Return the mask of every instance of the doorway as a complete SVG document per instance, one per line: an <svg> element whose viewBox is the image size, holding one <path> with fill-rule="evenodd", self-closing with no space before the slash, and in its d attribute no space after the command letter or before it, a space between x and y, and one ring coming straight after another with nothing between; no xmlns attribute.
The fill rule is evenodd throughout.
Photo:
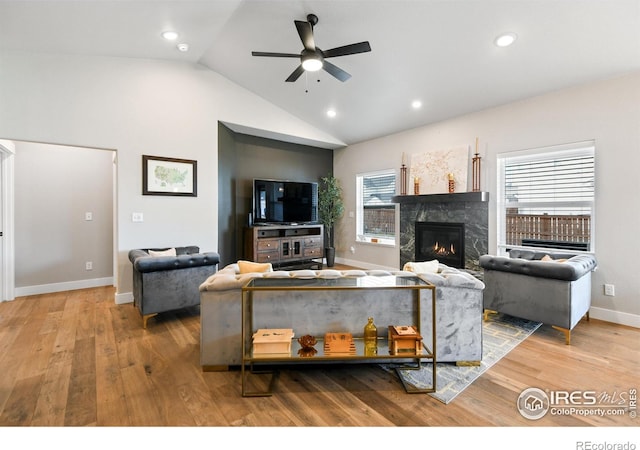
<svg viewBox="0 0 640 450"><path fill-rule="evenodd" d="M14 296L24 296L63 291L114 284L115 238L115 150L21 141L13 141L15 145L15 155L13 188L16 206L13 214L14 232Z"/></svg>

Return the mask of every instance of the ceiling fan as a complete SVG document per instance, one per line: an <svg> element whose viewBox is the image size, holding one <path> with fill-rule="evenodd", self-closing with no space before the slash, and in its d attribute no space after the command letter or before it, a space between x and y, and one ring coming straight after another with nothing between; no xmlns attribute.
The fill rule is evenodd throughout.
<svg viewBox="0 0 640 450"><path fill-rule="evenodd" d="M313 28L318 22L318 17L313 14L309 14L306 21L301 21L295 20L294 23L304 47L300 54L264 52L252 52L252 56L273 57L299 58L301 63L289 76L285 81L288 82L295 82L301 75L305 71L315 71L323 69L334 77L343 82L351 78L350 74L329 62L325 59L336 57L361 53L372 51L368 41L361 42L343 46L324 51L315 45L313 33Z"/></svg>

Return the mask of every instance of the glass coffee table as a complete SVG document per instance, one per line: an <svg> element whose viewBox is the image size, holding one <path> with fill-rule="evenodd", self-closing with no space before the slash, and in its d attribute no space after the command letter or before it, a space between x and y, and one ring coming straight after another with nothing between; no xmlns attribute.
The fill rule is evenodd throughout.
<svg viewBox="0 0 640 450"><path fill-rule="evenodd" d="M265 277L251 279L242 289L242 395L247 397L272 395L277 376L277 366L285 364L348 363L362 362L389 363L403 363L398 368L420 370L422 362L427 361L433 364L433 375L431 388L421 389L403 384L407 393L426 393L436 391L436 329L435 286L415 276L369 275L355 277L323 278ZM289 352L273 354L254 354L252 337L258 327L253 326L260 311L255 307L257 302L269 302L270 297L260 298L259 292L272 291L280 297L297 296L301 301L292 301L287 304L287 315L289 322L279 322L277 328L290 328L296 330L295 308L309 307L304 300L312 297L315 291L322 291L319 301L314 303L314 308L344 308L345 313L354 306L354 302L362 302L362 298L371 294L372 290L390 291L405 290L404 295L411 297L411 307L406 312L405 323L413 323L423 338L421 350L391 354L388 339L378 334L375 352L366 346L361 332L352 334L355 349L347 353L334 353L325 351L323 332L315 336L317 342L310 353L297 342L297 335L292 339ZM273 374L265 390L248 390L247 378L252 374ZM422 332L423 328L421 311L425 308L431 308L431 319L427 337ZM393 302L394 295L377 295L375 302ZM340 295L340 302L321 301L323 295L328 297ZM389 324L383 324L385 317L378 317L378 328L384 327L385 333ZM366 323L368 317L362 317L362 326ZM262 309L269 308L269 304L262 304ZM327 328L326 332L337 331Z"/></svg>

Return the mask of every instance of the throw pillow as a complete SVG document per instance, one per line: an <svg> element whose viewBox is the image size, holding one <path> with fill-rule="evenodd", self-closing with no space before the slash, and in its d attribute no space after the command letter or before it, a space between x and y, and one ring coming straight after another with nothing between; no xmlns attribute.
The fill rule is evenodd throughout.
<svg viewBox="0 0 640 450"><path fill-rule="evenodd" d="M415 273L438 273L439 265L439 260L433 260L432 261L418 262L408 262L403 266L403 271L409 271Z"/></svg>
<svg viewBox="0 0 640 450"><path fill-rule="evenodd" d="M568 260L565 258L554 259L549 255L544 255L541 259L541 261L549 262L553 262L562 263L566 262Z"/></svg>
<svg viewBox="0 0 640 450"><path fill-rule="evenodd" d="M240 274L251 273L255 273L272 272L273 268L271 263L259 263L248 261L240 260L238 262L239 272Z"/></svg>
<svg viewBox="0 0 640 450"><path fill-rule="evenodd" d="M175 258L176 254L176 250L175 248L171 248L163 251L160 251L148 250L149 255L153 257L174 256Z"/></svg>

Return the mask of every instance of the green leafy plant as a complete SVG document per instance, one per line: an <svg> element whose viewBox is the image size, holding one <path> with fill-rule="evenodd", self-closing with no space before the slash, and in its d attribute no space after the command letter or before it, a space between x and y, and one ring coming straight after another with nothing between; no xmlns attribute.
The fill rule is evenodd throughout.
<svg viewBox="0 0 640 450"><path fill-rule="evenodd" d="M344 204L342 196L342 189L337 178L332 175L328 175L321 178L318 191L318 212L320 221L324 227L326 238L325 247L333 247L333 229L336 221L341 218L344 212Z"/></svg>

